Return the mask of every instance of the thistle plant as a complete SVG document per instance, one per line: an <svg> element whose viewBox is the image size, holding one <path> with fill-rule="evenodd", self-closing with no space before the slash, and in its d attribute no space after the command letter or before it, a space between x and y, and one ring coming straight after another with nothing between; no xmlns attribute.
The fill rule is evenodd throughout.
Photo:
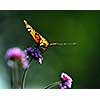
<svg viewBox="0 0 100 100"><path fill-rule="evenodd" d="M27 61L26 56L23 50L18 47L14 47L9 49L8 49L6 53L5 57L7 61L7 63L11 71L11 88L19 88L20 81L19 78L18 65L19 62L23 69L26 69L28 66L28 59Z"/></svg>
<svg viewBox="0 0 100 100"><path fill-rule="evenodd" d="M15 79L19 77L18 74L17 67L18 67L17 63L18 61L21 65L24 71L23 76L21 82L21 88L24 88L26 78L28 70L30 66L33 59L35 59L38 63L42 64L42 62L43 58L39 49L35 47L34 49L31 47L25 49L24 51L17 47L13 47L13 48L8 49L5 56L6 57L8 66L10 67L13 72L12 73L14 74L10 75L14 78L12 78L13 80L11 80L11 82L14 86L14 82L16 85L16 83L14 80L15 77ZM16 72L16 76L14 75ZM19 80L18 78L17 81Z"/></svg>

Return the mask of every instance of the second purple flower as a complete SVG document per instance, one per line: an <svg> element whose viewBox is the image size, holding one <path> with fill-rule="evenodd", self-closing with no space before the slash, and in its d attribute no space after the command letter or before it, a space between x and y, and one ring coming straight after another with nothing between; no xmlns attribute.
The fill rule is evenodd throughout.
<svg viewBox="0 0 100 100"><path fill-rule="evenodd" d="M60 76L61 81L59 85L60 89L64 89L71 88L72 83L73 81L71 77L65 73L63 73L65 72L61 73L61 78Z"/></svg>

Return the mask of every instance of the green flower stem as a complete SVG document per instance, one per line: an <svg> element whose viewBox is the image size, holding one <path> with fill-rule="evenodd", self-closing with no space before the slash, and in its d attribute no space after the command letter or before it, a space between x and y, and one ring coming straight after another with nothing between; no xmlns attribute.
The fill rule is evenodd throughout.
<svg viewBox="0 0 100 100"><path fill-rule="evenodd" d="M15 78L15 86L16 84L15 88L18 88L16 89L20 88L20 84L19 73L18 67L17 66L14 70Z"/></svg>
<svg viewBox="0 0 100 100"><path fill-rule="evenodd" d="M43 89L50 89L58 85L59 85L60 81L56 82L50 84Z"/></svg>
<svg viewBox="0 0 100 100"><path fill-rule="evenodd" d="M21 86L21 89L24 89L26 77L29 69L30 63L31 65L32 58L31 58L28 65L28 68L25 69L23 74Z"/></svg>
<svg viewBox="0 0 100 100"><path fill-rule="evenodd" d="M11 89L15 88L14 87L14 70L15 69L11 68L10 69L11 73L10 71L11 75Z"/></svg>
<svg viewBox="0 0 100 100"><path fill-rule="evenodd" d="M29 68L26 68L24 72L22 80L21 89L24 89L25 82L27 74Z"/></svg>
<svg viewBox="0 0 100 100"><path fill-rule="evenodd" d="M19 77L18 66L16 62L15 61L12 68L10 68L11 72L11 87L12 89L19 88Z"/></svg>

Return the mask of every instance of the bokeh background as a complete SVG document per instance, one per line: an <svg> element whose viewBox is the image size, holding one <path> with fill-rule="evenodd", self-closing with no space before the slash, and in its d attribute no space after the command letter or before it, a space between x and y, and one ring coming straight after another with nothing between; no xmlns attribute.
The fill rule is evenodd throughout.
<svg viewBox="0 0 100 100"><path fill-rule="evenodd" d="M34 89L40 89L53 82L59 81L60 75L61 72L65 72L69 74L73 79L73 84L72 88L75 89L89 89L100 88L100 46L100 11L66 11L41 11L36 11L32 10L34 11L0 11L0 88L3 89L10 89L10 73L8 69L7 63L4 56L7 50L8 49L12 47L19 47L23 49L23 50L28 46L34 46L34 42L33 40L25 28L23 21L25 19L29 22L31 26L35 28L38 32L51 42L75 42L78 44L75 46L59 46L48 48L48 49L43 55L44 58L42 66L35 61L33 61L30 67L27 77L26 81L25 88Z"/></svg>

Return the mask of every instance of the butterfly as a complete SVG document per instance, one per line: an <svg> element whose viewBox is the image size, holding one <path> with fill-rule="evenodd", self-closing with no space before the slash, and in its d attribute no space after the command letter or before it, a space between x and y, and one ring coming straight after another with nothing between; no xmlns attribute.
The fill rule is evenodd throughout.
<svg viewBox="0 0 100 100"><path fill-rule="evenodd" d="M50 43L41 35L35 30L30 26L26 20L24 20L24 23L28 32L29 32L32 37L37 45L44 51L48 48L46 47L53 46L66 45L75 45L77 43Z"/></svg>

